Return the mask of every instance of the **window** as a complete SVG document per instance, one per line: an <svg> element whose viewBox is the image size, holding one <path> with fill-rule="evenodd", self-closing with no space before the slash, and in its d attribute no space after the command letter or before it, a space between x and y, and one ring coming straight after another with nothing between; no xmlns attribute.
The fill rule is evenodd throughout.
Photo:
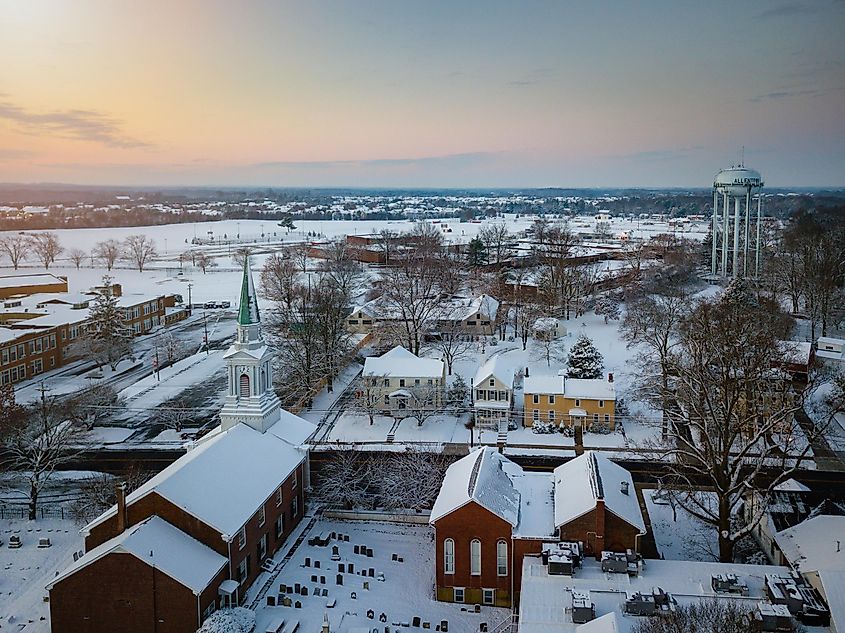
<svg viewBox="0 0 845 633"><path fill-rule="evenodd" d="M245 526L240 529L238 536L238 543L239 549L244 549L246 542L246 531Z"/></svg>
<svg viewBox="0 0 845 633"><path fill-rule="evenodd" d="M276 539L280 539L282 537L284 530L284 516L282 513L276 520L274 525L275 531L275 535Z"/></svg>
<svg viewBox="0 0 845 633"><path fill-rule="evenodd" d="M400 379L399 382L399 386L401 387L405 387L405 379Z"/></svg>
<svg viewBox="0 0 845 633"><path fill-rule="evenodd" d="M548 401L550 405L553 404L555 404L555 396L553 395L549 395L548 397Z"/></svg>
<svg viewBox="0 0 845 633"><path fill-rule="evenodd" d="M215 611L216 607L216 602L212 601L202 612L202 620L204 621Z"/></svg>
<svg viewBox="0 0 845 633"><path fill-rule="evenodd" d="M295 518L298 514L298 499L299 498L295 497L292 499L291 506L291 515Z"/></svg>
<svg viewBox="0 0 845 633"><path fill-rule="evenodd" d="M298 483L297 478L297 470L294 470L291 476L291 485L292 489L298 488L297 487Z"/></svg>
<svg viewBox="0 0 845 633"><path fill-rule="evenodd" d="M499 540L497 543L497 576L507 576L508 572L508 549L507 542L503 540Z"/></svg>
<svg viewBox="0 0 845 633"><path fill-rule="evenodd" d="M493 605L495 601L495 589L482 589L482 603L485 605Z"/></svg>
<svg viewBox="0 0 845 633"><path fill-rule="evenodd" d="M266 513L264 508L263 506L259 509L258 514L258 523L259 527L261 527L265 524L266 520Z"/></svg>
<svg viewBox="0 0 845 633"><path fill-rule="evenodd" d="M351 325L356 325L358 324L358 320L356 319L349 319L348 322Z"/></svg>
<svg viewBox="0 0 845 633"><path fill-rule="evenodd" d="M532 420L536 422L537 421L539 421L539 410L535 409L532 412Z"/></svg>
<svg viewBox="0 0 845 633"><path fill-rule="evenodd" d="M576 407L580 407L580 399L576 399L575 401L575 405Z"/></svg>
<svg viewBox="0 0 845 633"><path fill-rule="evenodd" d="M476 399L481 400L487 399L485 397L485 391L480 389L479 389L477 390L476 391Z"/></svg>
<svg viewBox="0 0 845 633"><path fill-rule="evenodd" d="M604 417L604 421L605 423L609 423L610 419L608 414L605 414Z"/></svg>
<svg viewBox="0 0 845 633"><path fill-rule="evenodd" d="M390 386L390 382L389 379L384 379L383 381L383 385L384 387L388 387Z"/></svg>
<svg viewBox="0 0 845 633"><path fill-rule="evenodd" d="M455 559L454 540L450 538L444 541L444 573L449 574L455 574L455 569L454 565Z"/></svg>
<svg viewBox="0 0 845 633"><path fill-rule="evenodd" d="M455 587L453 591L454 595L453 594L454 602L459 603L464 603L465 599L465 595L464 588L460 587Z"/></svg>
<svg viewBox="0 0 845 633"><path fill-rule="evenodd" d="M548 413L548 418L549 422L554 422L555 420L555 411L553 410L549 410Z"/></svg>
<svg viewBox="0 0 845 633"><path fill-rule="evenodd" d="M593 422L597 424L599 421L599 414L594 414L594 418Z"/></svg>
<svg viewBox="0 0 845 633"><path fill-rule="evenodd" d="M481 541L477 539L473 539L470 544L470 575L481 575Z"/></svg>
<svg viewBox="0 0 845 633"><path fill-rule="evenodd" d="M281 486L277 489L276 494L276 505L277 507L281 505L283 500L283 495L282 488Z"/></svg>
<svg viewBox="0 0 845 633"><path fill-rule="evenodd" d="M240 563L237 568L238 576L238 582L242 584L245 582L249 574L249 569L250 565L249 562L250 558L248 554Z"/></svg>
<svg viewBox="0 0 845 633"><path fill-rule="evenodd" d="M507 401L508 399L508 395L507 391L499 391L499 400L502 401Z"/></svg>
<svg viewBox="0 0 845 633"><path fill-rule="evenodd" d="M386 395L384 397L384 403L385 405L389 405L389 397L390 396Z"/></svg>
<svg viewBox="0 0 845 633"><path fill-rule="evenodd" d="M245 398L250 398L250 380L248 375L244 373L245 374L241 374L239 381L240 387L240 397Z"/></svg>
<svg viewBox="0 0 845 633"><path fill-rule="evenodd" d="M533 397L533 404L539 404L539 394L534 394Z"/></svg>
<svg viewBox="0 0 845 633"><path fill-rule="evenodd" d="M265 533L258 542L257 547L257 561L260 563L266 557L267 551L267 534Z"/></svg>
<svg viewBox="0 0 845 633"><path fill-rule="evenodd" d="M490 378L489 381L489 386L495 386L495 380L494 378Z"/></svg>
<svg viewBox="0 0 845 633"><path fill-rule="evenodd" d="M415 379L414 382L415 386L419 386L421 383L420 379Z"/></svg>
<svg viewBox="0 0 845 633"><path fill-rule="evenodd" d="M604 407L604 400L599 400L599 407L602 408Z"/></svg>

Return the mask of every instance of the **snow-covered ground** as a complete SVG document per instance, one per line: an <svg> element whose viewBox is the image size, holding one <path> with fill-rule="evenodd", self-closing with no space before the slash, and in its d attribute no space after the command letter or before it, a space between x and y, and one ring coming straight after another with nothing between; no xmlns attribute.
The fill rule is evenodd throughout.
<svg viewBox="0 0 845 633"><path fill-rule="evenodd" d="M718 553L718 536L715 529L689 514L682 508L676 505L674 509L666 503L655 503L655 489L644 489L643 493L655 540L659 552L666 560L713 561Z"/></svg>
<svg viewBox="0 0 845 633"><path fill-rule="evenodd" d="M83 550L83 540L78 531L78 527L69 519L42 519L35 521L12 519L0 519L0 600L0 630L21 631L28 633L49 633L49 603L43 600L48 594L45 588L46 583L59 571L71 563L73 552ZM18 535L23 543L20 549L11 549L6 546L11 535ZM48 548L37 548L39 538L49 538L52 545Z"/></svg>
<svg viewBox="0 0 845 633"><path fill-rule="evenodd" d="M393 630L412 624L415 617L430 623L431 631L443 620L447 620L450 633L477 633L480 622L486 622L490 630L508 616L508 610L482 606L480 613L473 613L469 607L434 600L434 550L432 530L426 526L381 523L320 520L315 524L297 550L273 582L267 595L279 598L281 584L294 588L298 584L307 589L307 595L294 595L293 591L284 592L294 602L300 601L301 607L267 606L266 595L257 611L257 631L264 631L273 618L282 617L287 621L299 620L301 631L319 631L325 613L334 633L348 633L355 628L382 630L389 626ZM332 539L326 547L307 545L310 535L332 532L341 533L349 540ZM354 554L354 547L362 544L373 550L373 556ZM340 560L332 560L333 547L337 547ZM342 575L342 585L337 584L337 575ZM344 565L345 572L339 573L339 565ZM310 566L305 566L306 558L310 559ZM402 562L393 559L396 554Z"/></svg>

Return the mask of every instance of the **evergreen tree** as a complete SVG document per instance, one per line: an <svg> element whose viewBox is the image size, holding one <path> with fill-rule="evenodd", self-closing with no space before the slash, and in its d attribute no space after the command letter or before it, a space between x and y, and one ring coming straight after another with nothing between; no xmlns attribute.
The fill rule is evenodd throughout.
<svg viewBox="0 0 845 633"><path fill-rule="evenodd" d="M132 333L125 323L123 311L118 304L118 299L111 290L111 280L110 276L103 276L103 284L104 290L98 294L89 307L89 315L86 332L81 342L83 348L80 352L94 359L98 366L107 362L113 371L119 362L131 354L131 345Z"/></svg>
<svg viewBox="0 0 845 633"><path fill-rule="evenodd" d="M477 236L471 240L468 246L468 263L472 266L477 267L485 264L487 260L486 250L483 241Z"/></svg>
<svg viewBox="0 0 845 633"><path fill-rule="evenodd" d="M466 401L468 394L468 387L466 382L462 376L458 374L449 389L447 397L449 405L458 408L463 407Z"/></svg>
<svg viewBox="0 0 845 633"><path fill-rule="evenodd" d="M572 378L576 378L593 379L602 377L603 371L603 357L595 347L591 339L583 333L569 351L568 362L567 377Z"/></svg>
<svg viewBox="0 0 845 633"><path fill-rule="evenodd" d="M701 265L708 267L711 265L713 237L712 222L705 237L700 246L700 257Z"/></svg>

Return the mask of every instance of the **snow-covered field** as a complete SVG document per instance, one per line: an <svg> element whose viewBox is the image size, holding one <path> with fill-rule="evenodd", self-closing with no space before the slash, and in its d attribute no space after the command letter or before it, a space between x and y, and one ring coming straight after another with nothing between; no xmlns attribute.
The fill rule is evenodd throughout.
<svg viewBox="0 0 845 633"><path fill-rule="evenodd" d="M295 606L267 606L266 595L257 611L257 631L263 631L274 618L283 617L287 622L299 620L301 631L319 631L325 613L334 633L348 633L353 629L365 630L408 627L417 616L421 622L429 622L431 632L443 620L447 620L450 633L478 633L480 622L486 622L490 631L508 615L508 610L482 606L480 613L474 613L466 606L434 601L434 550L432 530L426 526L328 520L319 520L273 582L267 595L277 598L281 595L288 595ZM348 540L332 539L326 547L307 545L310 535L334 532L349 536ZM282 584L294 589L297 584L306 589L308 595L295 595L292 590L282 593L278 590ZM354 548L360 544L372 549L373 556L354 554ZM339 560L332 560L332 552L336 546ZM342 576L342 585L337 584L337 576ZM396 554L402 561L393 560ZM305 566L307 557L311 566Z"/></svg>
<svg viewBox="0 0 845 633"><path fill-rule="evenodd" d="M674 511L671 506L665 503L655 503L655 489L645 489L643 493L658 551L666 560L713 561L718 553L718 537L715 529L689 514L682 508L676 505Z"/></svg>
<svg viewBox="0 0 845 633"><path fill-rule="evenodd" d="M83 550L83 541L78 532L78 527L70 519L41 519L35 522L13 519L0 519L0 600L0 630L21 631L28 633L49 633L49 604L43 600L48 594L45 588L46 583L59 571L72 562L73 552ZM8 549L7 544L11 535L18 535L23 543L20 549ZM37 548L38 538L48 537L53 545L48 548Z"/></svg>

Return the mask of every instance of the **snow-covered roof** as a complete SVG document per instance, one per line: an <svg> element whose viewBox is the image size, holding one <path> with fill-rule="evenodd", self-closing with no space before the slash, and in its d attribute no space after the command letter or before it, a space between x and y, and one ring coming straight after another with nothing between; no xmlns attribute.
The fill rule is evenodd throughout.
<svg viewBox="0 0 845 633"><path fill-rule="evenodd" d="M201 439L193 449L127 496L128 506L153 491L227 537L234 536L305 458L305 453L294 446L302 443L306 429L313 432L313 425L302 420L303 430L290 436L286 433L294 422L285 416L264 434L244 424L237 424L226 431L218 430ZM87 526L87 530L116 514L116 506L112 508Z"/></svg>
<svg viewBox="0 0 845 633"><path fill-rule="evenodd" d="M88 552L49 582L48 590L58 582L68 577L80 569L111 553L125 553L130 554L161 571L197 594L203 591L228 562L226 558L159 517L151 516Z"/></svg>
<svg viewBox="0 0 845 633"><path fill-rule="evenodd" d="M421 358L401 346L397 346L379 357L368 357L365 361L363 374L369 376L378 376L424 378L440 378L443 374L443 362L437 359Z"/></svg>
<svg viewBox="0 0 845 633"><path fill-rule="evenodd" d="M499 301L487 294L483 294L476 297L462 297L456 296L443 298L434 316L439 319L453 321L462 321L478 313L487 317L491 320L495 320L499 306ZM396 306L389 303L382 298L378 297L364 304L354 307L351 314L362 313L373 318L385 320L394 320L404 318L401 312Z"/></svg>
<svg viewBox="0 0 845 633"><path fill-rule="evenodd" d="M430 516L430 524L472 501L476 503L515 527L519 523L520 496L504 469L513 464L491 447L480 447L451 465L447 470L444 480Z"/></svg>
<svg viewBox="0 0 845 633"><path fill-rule="evenodd" d="M586 379L566 378L565 383L565 397L570 398L590 399L615 400L615 384L605 379Z"/></svg>
<svg viewBox="0 0 845 633"><path fill-rule="evenodd" d="M773 491L782 492L797 492L801 493L806 492L810 492L810 488L794 479L790 478L774 487Z"/></svg>
<svg viewBox="0 0 845 633"><path fill-rule="evenodd" d="M831 515L818 515L775 534L775 541L790 564L803 572L830 570L845 571L845 549L840 541L845 540L842 536L845 532L845 516Z"/></svg>
<svg viewBox="0 0 845 633"><path fill-rule="evenodd" d="M818 345L825 344L837 346L845 346L845 339L840 338L830 337L822 336L824 337L818 337L817 341Z"/></svg>
<svg viewBox="0 0 845 633"><path fill-rule="evenodd" d="M29 286L35 286L61 284L66 284L67 280L48 273L43 273L39 274L17 275L6 275L0 276L0 288L13 288Z"/></svg>
<svg viewBox="0 0 845 633"><path fill-rule="evenodd" d="M503 359L501 355L496 355L485 362L477 371L474 378L473 385L478 386L492 376L502 383L512 388L516 371L515 367L509 364Z"/></svg>
<svg viewBox="0 0 845 633"><path fill-rule="evenodd" d="M554 488L552 478L548 473L525 472L518 465L511 463L512 467L507 469L510 478L520 497L519 522L513 531L513 536L517 538L528 538L551 537L555 534L554 515Z"/></svg>
<svg viewBox="0 0 845 633"><path fill-rule="evenodd" d="M566 524L594 509L598 499L603 499L606 509L626 522L644 532L645 526L631 475L628 471L613 462L602 453L595 451L587 451L582 455L554 469L554 522L556 527ZM622 482L627 483L628 494L622 492Z"/></svg>
<svg viewBox="0 0 845 633"><path fill-rule="evenodd" d="M794 364L805 365L809 363L812 353L812 344L808 342L798 341L787 341L783 340L778 342L778 351L782 357L782 360L787 363Z"/></svg>
<svg viewBox="0 0 845 633"><path fill-rule="evenodd" d="M830 610L831 618L831 630L838 631L845 631L845 570L823 570L819 572L819 579L824 596Z"/></svg>
<svg viewBox="0 0 845 633"><path fill-rule="evenodd" d="M618 612L613 611L599 617L589 622L577 626L576 633L622 633Z"/></svg>
<svg viewBox="0 0 845 633"><path fill-rule="evenodd" d="M551 394L560 395L564 394L564 377L557 375L530 375L524 379L523 386L523 390L525 394Z"/></svg>

